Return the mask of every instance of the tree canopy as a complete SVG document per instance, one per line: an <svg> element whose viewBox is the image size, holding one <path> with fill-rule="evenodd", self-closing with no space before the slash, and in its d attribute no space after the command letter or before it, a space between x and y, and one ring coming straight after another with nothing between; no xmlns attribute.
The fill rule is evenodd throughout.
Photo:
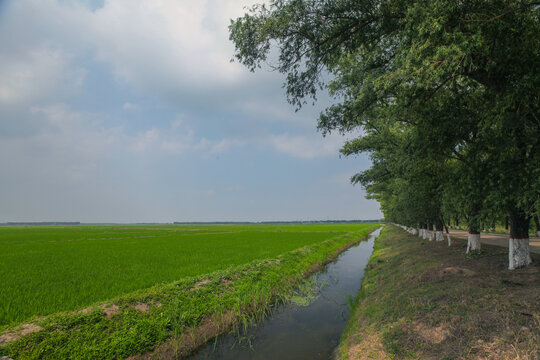
<svg viewBox="0 0 540 360"><path fill-rule="evenodd" d="M352 176L352 183L361 183L367 190L368 196L379 200L386 219L410 225L422 224L439 227L453 217L465 220L471 233L479 232L482 223L497 221L506 214L510 217L511 237L527 240L530 220L540 210L540 20L540 2L525 0L324 0L272 0L266 5L255 5L246 15L231 22L230 37L236 47L235 58L253 71L265 64L286 75L285 85L288 100L299 108L310 98L315 99L320 88L327 87L337 101L322 112L317 127L325 134L334 131L345 133L362 128L362 136L345 143L341 151L346 156L368 152L373 162L372 168Z"/></svg>

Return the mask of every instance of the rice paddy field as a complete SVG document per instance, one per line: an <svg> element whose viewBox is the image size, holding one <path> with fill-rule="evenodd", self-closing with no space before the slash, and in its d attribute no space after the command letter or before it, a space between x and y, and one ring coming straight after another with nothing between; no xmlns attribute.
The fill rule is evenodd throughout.
<svg viewBox="0 0 540 360"><path fill-rule="evenodd" d="M374 224L345 224L227 225L147 225L86 226L0 227L0 328L23 322L35 316L43 316L58 312L76 310L93 304L156 285L169 283L188 277L193 277L264 259L271 259L296 249L319 243L334 237L373 228Z"/></svg>

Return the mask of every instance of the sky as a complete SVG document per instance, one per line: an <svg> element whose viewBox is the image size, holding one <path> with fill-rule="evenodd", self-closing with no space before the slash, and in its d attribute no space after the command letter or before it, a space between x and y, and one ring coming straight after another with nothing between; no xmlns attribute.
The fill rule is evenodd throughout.
<svg viewBox="0 0 540 360"><path fill-rule="evenodd" d="M252 73L232 59L235 48L228 38L229 21L242 15L256 0L0 0L0 221L162 222L185 221L280 221L344 219L377 219L382 216L376 201L365 199L364 189L350 184L350 176L371 166L368 156L340 157L339 150L345 140L354 136L334 134L323 137L316 127L319 112L335 100L323 92L315 105L308 104L298 111L286 101L282 75L267 68Z"/></svg>

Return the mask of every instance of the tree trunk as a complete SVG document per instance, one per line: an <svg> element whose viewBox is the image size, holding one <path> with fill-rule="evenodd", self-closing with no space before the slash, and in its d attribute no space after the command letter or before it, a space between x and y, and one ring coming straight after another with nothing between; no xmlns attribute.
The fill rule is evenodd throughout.
<svg viewBox="0 0 540 360"><path fill-rule="evenodd" d="M468 224L468 241L466 253L473 251L481 251L480 232L480 227L481 225L479 221L479 208L477 205L473 205L472 210L469 215Z"/></svg>
<svg viewBox="0 0 540 360"><path fill-rule="evenodd" d="M451 246L451 238L449 232L449 228L445 223L444 226L446 231L446 235L448 242L448 246Z"/></svg>
<svg viewBox="0 0 540 360"><path fill-rule="evenodd" d="M509 230L508 232L509 228L509 218L507 215L505 218L505 234L508 234Z"/></svg>
<svg viewBox="0 0 540 360"><path fill-rule="evenodd" d="M427 236L429 241L433 241L434 239L433 227L432 223L429 223L428 225Z"/></svg>
<svg viewBox="0 0 540 360"><path fill-rule="evenodd" d="M510 211L509 217L510 223L509 254L509 269L512 270L527 266L527 265L531 264L532 260L530 256L529 241L528 231L529 231L530 218L522 211L515 208Z"/></svg>
<svg viewBox="0 0 540 360"><path fill-rule="evenodd" d="M423 223L422 232L422 239L424 239L424 240L428 238L428 233L427 229L428 225L425 223Z"/></svg>
<svg viewBox="0 0 540 360"><path fill-rule="evenodd" d="M436 229L435 239L437 242L445 240L444 239L444 233L443 235L444 226L442 222L442 221L438 220L437 223L435 227Z"/></svg>
<svg viewBox="0 0 540 360"><path fill-rule="evenodd" d="M481 249L480 234L479 232L473 232L469 231L468 238L468 242L466 254L472 251L480 251Z"/></svg>

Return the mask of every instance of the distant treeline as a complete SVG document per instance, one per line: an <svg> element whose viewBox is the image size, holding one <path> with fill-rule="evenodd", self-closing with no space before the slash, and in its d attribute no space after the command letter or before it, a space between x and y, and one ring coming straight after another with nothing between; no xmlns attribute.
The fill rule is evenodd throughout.
<svg viewBox="0 0 540 360"><path fill-rule="evenodd" d="M250 222L228 222L224 221L194 222L173 222L174 225L199 225L203 224L207 225L212 224L220 225L231 224L241 225L250 224L306 224L329 223L372 223L383 222L385 221L380 219L378 220L322 220L300 221L272 221ZM81 222L7 222L5 223L0 223L0 226L38 226L61 225L81 225ZM82 225L128 225L133 223L85 223ZM154 223L151 222L147 223L135 223L135 225L165 225L168 223Z"/></svg>
<svg viewBox="0 0 540 360"><path fill-rule="evenodd" d="M179 225L191 225L212 224L216 224L220 225L227 224L234 224L238 225L251 224L307 224L330 223L369 223L384 222L384 220L312 220L310 221L271 221L249 222L175 222L172 224Z"/></svg>
<svg viewBox="0 0 540 360"><path fill-rule="evenodd" d="M78 222L8 222L4 224L6 225L21 226L37 226L56 225L79 225L82 223Z"/></svg>

